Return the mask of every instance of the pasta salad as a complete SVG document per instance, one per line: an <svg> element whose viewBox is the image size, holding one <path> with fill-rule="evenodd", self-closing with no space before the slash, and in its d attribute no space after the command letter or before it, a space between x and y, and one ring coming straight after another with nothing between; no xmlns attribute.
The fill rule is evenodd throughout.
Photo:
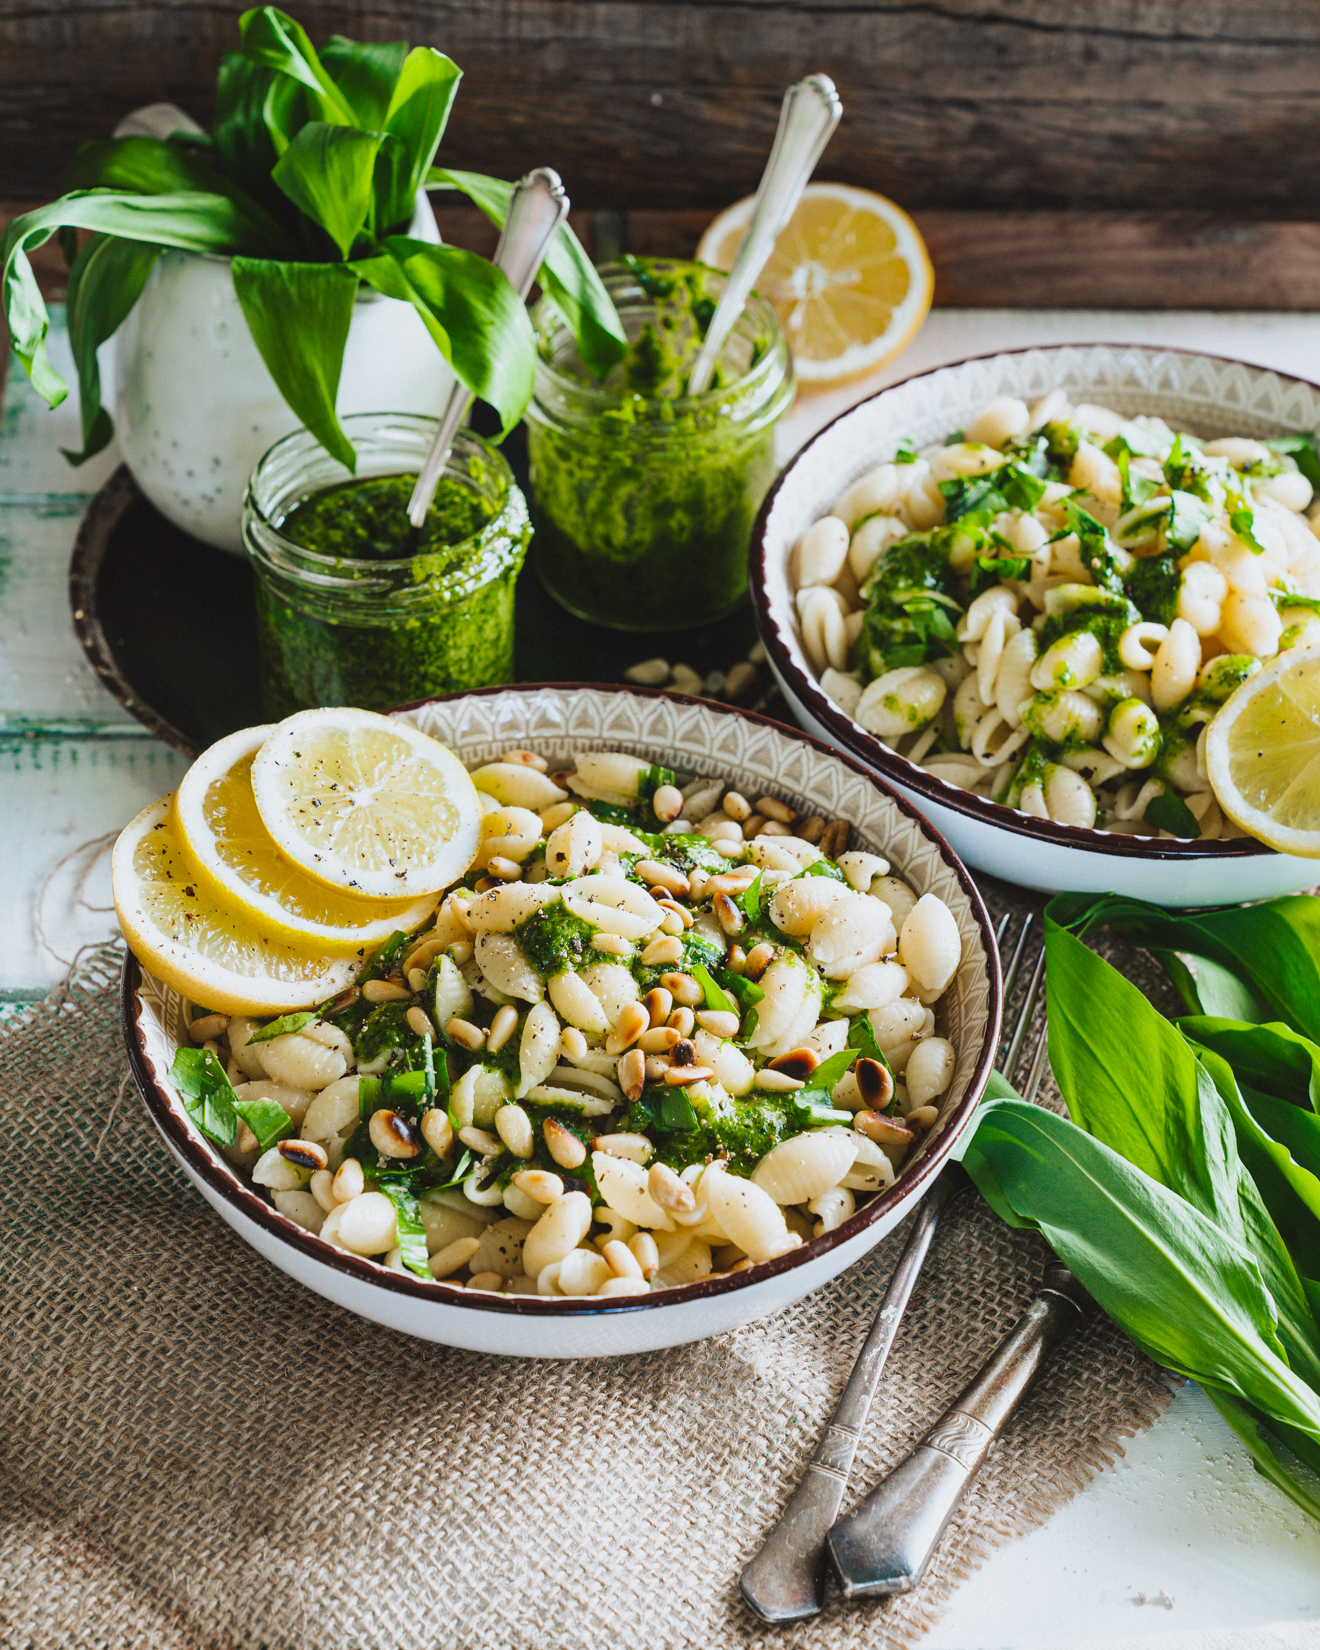
<svg viewBox="0 0 1320 1650"><path fill-rule="evenodd" d="M209 1061L232 1089L240 1126L227 1155L298 1226L387 1267L480 1290L548 1296L637 1295L759 1265L841 1225L863 1201L889 1186L936 1115L955 1068L955 1049L938 1027L939 1004L962 960L957 922L941 899L916 893L877 855L848 847L849 822L802 816L772 795L750 801L715 779L676 777L624 752L580 753L573 769L550 773L544 757L519 749L471 772L484 810L478 859L442 896L430 927L390 938L364 965L355 983L327 1005L270 1020L196 1010L176 1065Z"/></svg>
<svg viewBox="0 0 1320 1650"><path fill-rule="evenodd" d="M917 452L909 444L853 484L797 544L793 569L802 641L826 694L849 716L893 750L946 781L1041 819L1123 833L1205 841L1244 834L1219 810L1204 762L1206 729L1233 690L1283 649L1320 643L1320 507L1312 504L1320 463L1313 438L1202 440L1155 417L1126 418L1098 404L1075 405L1058 389L1031 406L1014 397L998 397L946 442Z"/></svg>

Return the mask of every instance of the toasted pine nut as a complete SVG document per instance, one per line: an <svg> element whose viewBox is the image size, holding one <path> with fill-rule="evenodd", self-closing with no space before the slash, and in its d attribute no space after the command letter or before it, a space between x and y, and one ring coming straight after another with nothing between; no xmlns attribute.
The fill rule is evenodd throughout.
<svg viewBox="0 0 1320 1650"><path fill-rule="evenodd" d="M652 1164L648 1174L647 1189L652 1200L661 1208L671 1212L690 1213L696 1208L695 1198L689 1186L682 1181L672 1169L661 1163Z"/></svg>
<svg viewBox="0 0 1320 1650"><path fill-rule="evenodd" d="M741 857L745 844L741 838L737 841L723 840L711 843L711 846L723 857L729 859L737 859Z"/></svg>
<svg viewBox="0 0 1320 1650"><path fill-rule="evenodd" d="M586 1148L581 1140L552 1117L543 1123L543 1134L548 1151L553 1160L562 1167L572 1169L580 1166L586 1159Z"/></svg>
<svg viewBox="0 0 1320 1650"><path fill-rule="evenodd" d="M714 899L714 911L721 927L725 933L732 937L741 932L745 924L745 917L740 907L736 905L727 893L718 893Z"/></svg>
<svg viewBox="0 0 1320 1650"><path fill-rule="evenodd" d="M644 1063L645 1081L650 1082L661 1083L670 1067L670 1063L667 1057L657 1056L645 1056Z"/></svg>
<svg viewBox="0 0 1320 1650"><path fill-rule="evenodd" d="M457 967L462 968L470 962L474 954L474 945L472 941L466 939L453 942L448 949L448 953Z"/></svg>
<svg viewBox="0 0 1320 1650"><path fill-rule="evenodd" d="M515 861L506 857L497 855L490 858L487 862L487 870L489 875L501 881L508 882L519 880L522 875L522 867Z"/></svg>
<svg viewBox="0 0 1320 1650"><path fill-rule="evenodd" d="M766 822L757 834L762 837L789 836L793 834L790 827L776 820L771 819Z"/></svg>
<svg viewBox="0 0 1320 1650"><path fill-rule="evenodd" d="M933 1105L924 1105L907 1114L905 1121L911 1126L923 1131L932 1127L938 1118L938 1108Z"/></svg>
<svg viewBox="0 0 1320 1650"><path fill-rule="evenodd" d="M797 823L795 833L800 839L812 844L817 844L824 830L826 821L819 815L813 815Z"/></svg>
<svg viewBox="0 0 1320 1650"><path fill-rule="evenodd" d="M406 1000L412 993L406 985L396 984L389 980L377 979L364 982L361 989L363 998L374 1006L388 1002Z"/></svg>
<svg viewBox="0 0 1320 1650"><path fill-rule="evenodd" d="M753 1264L752 1260L748 1257L744 1257L729 1268L730 1274L744 1271L750 1269Z"/></svg>
<svg viewBox="0 0 1320 1650"><path fill-rule="evenodd" d="M572 802L565 801L551 805L539 812L538 816L541 822L544 836L548 837L552 831L572 817L579 809L579 805Z"/></svg>
<svg viewBox="0 0 1320 1650"><path fill-rule="evenodd" d="M669 1016L666 1023L671 1028L677 1031L680 1037L690 1037L694 1024L694 1017L693 1010L685 1005L675 1009Z"/></svg>
<svg viewBox="0 0 1320 1650"><path fill-rule="evenodd" d="M860 1132L883 1147L909 1145L913 1138L913 1132L905 1123L868 1109L862 1109L855 1114L853 1126Z"/></svg>
<svg viewBox="0 0 1320 1650"><path fill-rule="evenodd" d="M657 966L679 961L683 955L683 947L678 938L671 935L667 935L650 943L641 954L640 960L643 966ZM671 976L666 975L666 984Z"/></svg>
<svg viewBox="0 0 1320 1650"><path fill-rule="evenodd" d="M663 1024L673 1009L673 998L670 992L661 988L653 988L641 1000L648 1012L650 1025L656 1027Z"/></svg>
<svg viewBox="0 0 1320 1650"><path fill-rule="evenodd" d="M419 1134L407 1120L391 1110L383 1109L373 1113L369 1123L369 1136L378 1153L383 1157L409 1159L418 1155L421 1150L421 1140Z"/></svg>
<svg viewBox="0 0 1320 1650"><path fill-rule="evenodd" d="M350 1157L344 1159L333 1179L332 1188L336 1201L342 1203L351 1201L364 1192L365 1178L359 1160Z"/></svg>
<svg viewBox="0 0 1320 1650"><path fill-rule="evenodd" d="M620 1087L628 1100L633 1103L640 1098L646 1081L646 1058L640 1049L632 1049L623 1055L618 1062L617 1075Z"/></svg>
<svg viewBox="0 0 1320 1650"><path fill-rule="evenodd" d="M442 1160L448 1159L452 1154L454 1145L454 1132L449 1118L445 1109L433 1107L427 1110L421 1118L420 1128L423 1139L435 1154Z"/></svg>
<svg viewBox="0 0 1320 1650"><path fill-rule="evenodd" d="M786 824L791 824L798 817L796 811L784 803L772 797L766 796L758 800L756 807L759 812L768 818Z"/></svg>
<svg viewBox="0 0 1320 1650"><path fill-rule="evenodd" d="M504 1279L501 1272L494 1270L489 1270L473 1275L469 1280L467 1286L469 1290L485 1292L501 1292L504 1286Z"/></svg>
<svg viewBox="0 0 1320 1650"><path fill-rule="evenodd" d="M495 1129L501 1141L516 1157L527 1159L534 1154L534 1134L530 1120L521 1105L503 1105L495 1114Z"/></svg>
<svg viewBox="0 0 1320 1650"><path fill-rule="evenodd" d="M722 805L724 812L728 818L740 823L748 818L752 812L751 804L739 793L735 791L729 791L724 797Z"/></svg>
<svg viewBox="0 0 1320 1650"><path fill-rule="evenodd" d="M320 1207L328 1214L337 1203L333 1193L333 1176L328 1168L315 1171L309 1184L309 1189Z"/></svg>
<svg viewBox="0 0 1320 1650"><path fill-rule="evenodd" d="M417 967L406 974L409 987L412 992L419 994L425 989L426 981L426 970Z"/></svg>
<svg viewBox="0 0 1320 1650"><path fill-rule="evenodd" d="M227 1029L230 1017L224 1014L216 1013L203 1016L191 1021L188 1029L192 1042L198 1045L221 1036ZM686 878L683 884L686 888Z"/></svg>
<svg viewBox="0 0 1320 1650"><path fill-rule="evenodd" d="M501 885L497 880L488 875L481 875L474 886L474 892L478 894L485 893Z"/></svg>
<svg viewBox="0 0 1320 1650"><path fill-rule="evenodd" d="M428 969L441 948L436 940L428 939L417 945L405 962L403 968L405 976L410 976L413 971L419 969L424 971Z"/></svg>
<svg viewBox="0 0 1320 1650"><path fill-rule="evenodd" d="M560 1177L550 1172L538 1169L516 1171L510 1182L537 1202L548 1205L564 1195L564 1182Z"/></svg>
<svg viewBox="0 0 1320 1650"><path fill-rule="evenodd" d="M628 1242L626 1246L636 1261L644 1278L650 1279L659 1268L659 1258L657 1246L654 1237L648 1232L642 1231L635 1234Z"/></svg>
<svg viewBox="0 0 1320 1650"><path fill-rule="evenodd" d="M766 823L765 817L758 813L754 813L742 822L743 841L750 841L760 834Z"/></svg>
<svg viewBox="0 0 1320 1650"><path fill-rule="evenodd" d="M499 759L503 763L527 766L543 774L548 768L548 763L545 758L534 752L524 749L514 749L504 753Z"/></svg>
<svg viewBox="0 0 1320 1650"><path fill-rule="evenodd" d="M633 1045L649 1026L649 1014L639 1001L624 1005L606 1041L605 1052L612 1056L621 1054Z"/></svg>
<svg viewBox="0 0 1320 1650"><path fill-rule="evenodd" d="M660 981L661 988L669 991L675 1004L694 1007L704 1001L704 995L701 987L693 977L685 973L674 972L663 975Z"/></svg>
<svg viewBox="0 0 1320 1650"><path fill-rule="evenodd" d="M817 844L823 854L827 857L836 860L846 851L851 830L850 822L843 820L836 820L827 824Z"/></svg>
<svg viewBox="0 0 1320 1650"><path fill-rule="evenodd" d="M592 1149L620 1159L634 1162L643 1165L648 1161L653 1151L652 1141L644 1134L621 1132L598 1136L592 1143Z"/></svg>
<svg viewBox="0 0 1320 1650"><path fill-rule="evenodd" d="M679 1040L680 1035L677 1029L667 1026L658 1026L644 1032L636 1045L644 1055L657 1055L667 1053Z"/></svg>
<svg viewBox="0 0 1320 1650"><path fill-rule="evenodd" d="M705 1066L693 1065L691 1066L672 1066L665 1072L663 1081L670 1086L685 1086L698 1082L710 1080L714 1075L713 1069Z"/></svg>
<svg viewBox="0 0 1320 1650"><path fill-rule="evenodd" d="M754 981L759 979L774 958L774 948L769 942L760 942L747 955L743 970L744 977Z"/></svg>
<svg viewBox="0 0 1320 1650"><path fill-rule="evenodd" d="M214 1039L208 1039L202 1046L204 1052L215 1055L219 1058L219 1045Z"/></svg>
<svg viewBox="0 0 1320 1650"><path fill-rule="evenodd" d="M728 872L717 873L708 879L703 890L703 898L713 898L721 893L736 897L744 893L754 880L757 873L755 866L731 868Z"/></svg>
<svg viewBox="0 0 1320 1650"><path fill-rule="evenodd" d="M689 877L675 866L654 860L638 860L634 868L635 873L651 887L660 887L672 894L687 894L689 886Z"/></svg>
<svg viewBox="0 0 1320 1650"><path fill-rule="evenodd" d="M726 966L733 972L741 975L744 971L746 960L746 954L738 944L734 943L730 947L726 962Z"/></svg>
<svg viewBox="0 0 1320 1650"><path fill-rule="evenodd" d="M677 936L683 933L686 925L680 915L672 911L666 911L665 915L660 924L660 929L663 934Z"/></svg>
<svg viewBox="0 0 1320 1650"><path fill-rule="evenodd" d="M814 1050L805 1047L792 1050L770 1061L769 1068L791 1078L803 1080L811 1076L820 1062Z"/></svg>
<svg viewBox="0 0 1320 1650"><path fill-rule="evenodd" d="M325 1011L327 1015L338 1014L358 1001L360 996L360 989L356 986L350 986L330 1003Z"/></svg>
<svg viewBox="0 0 1320 1650"><path fill-rule="evenodd" d="M622 936L607 933L603 931L597 931L590 943L596 950L621 957L630 957L633 953L632 943Z"/></svg>
<svg viewBox="0 0 1320 1650"><path fill-rule="evenodd" d="M728 1039L735 1037L739 1031L741 1022L737 1015L729 1012L712 1010L703 1010L696 1013L695 1018L697 1025L717 1037Z"/></svg>
<svg viewBox="0 0 1320 1650"><path fill-rule="evenodd" d="M503 1150L503 1144L500 1138L479 1127L468 1125L458 1131L458 1140L470 1149L486 1157L498 1155Z"/></svg>
<svg viewBox="0 0 1320 1650"><path fill-rule="evenodd" d="M657 818L663 823L668 823L677 818L682 809L684 800L681 791L674 785L665 785L657 788L652 798L652 806Z"/></svg>
<svg viewBox="0 0 1320 1650"><path fill-rule="evenodd" d="M642 1269L637 1259L623 1242L614 1238L605 1244L601 1252L616 1277L642 1279Z"/></svg>
<svg viewBox="0 0 1320 1650"><path fill-rule="evenodd" d="M657 902L666 912L668 916L676 916L680 921L684 929L691 927L695 919L692 913L671 899L661 898ZM677 932L677 930L666 928L666 932Z"/></svg>
<svg viewBox="0 0 1320 1650"><path fill-rule="evenodd" d="M474 1052L484 1046L486 1035L485 1030L461 1018L453 1017L447 1021L445 1028L446 1035L466 1049Z"/></svg>
<svg viewBox="0 0 1320 1650"><path fill-rule="evenodd" d="M755 1086L766 1092L789 1092L804 1087L804 1081L767 1067L756 1073Z"/></svg>
<svg viewBox="0 0 1320 1650"><path fill-rule="evenodd" d="M888 1068L880 1062L870 1058L862 1058L855 1063L854 1070L858 1085L867 1106L870 1110L881 1111L888 1107L894 1096L894 1080Z"/></svg>
<svg viewBox="0 0 1320 1650"><path fill-rule="evenodd" d="M496 1053L507 1043L517 1026L518 1018L517 1012L512 1006L505 1004L498 1009L493 1019L487 1038L487 1048L490 1053Z"/></svg>
<svg viewBox="0 0 1320 1650"><path fill-rule="evenodd" d="M455 1240L429 1257L429 1268L434 1279L442 1279L466 1266L480 1247L480 1238L468 1237Z"/></svg>
<svg viewBox="0 0 1320 1650"><path fill-rule="evenodd" d="M709 873L697 867L690 873L688 878L689 898L696 900L702 897L706 883L709 879Z"/></svg>
<svg viewBox="0 0 1320 1650"><path fill-rule="evenodd" d="M749 661L740 661L731 667L726 677L725 688L725 697L735 703L741 701L755 682L757 675L757 667Z"/></svg>
<svg viewBox="0 0 1320 1650"><path fill-rule="evenodd" d="M673 1046L670 1052L671 1063L680 1066L697 1064L694 1044L688 1039L680 1038Z"/></svg>
<svg viewBox="0 0 1320 1650"><path fill-rule="evenodd" d="M571 767L550 772L549 778L559 789L567 789L567 780L574 775L575 770Z"/></svg>
<svg viewBox="0 0 1320 1650"><path fill-rule="evenodd" d="M328 1160L325 1149L317 1142L303 1139L291 1138L280 1141L277 1148L280 1156L286 1161L297 1167L317 1171L326 1169Z"/></svg>
<svg viewBox="0 0 1320 1650"><path fill-rule="evenodd" d="M586 1055L588 1046L582 1032L576 1028L567 1026L562 1028L560 1035L560 1048L566 1058L577 1061Z"/></svg>
<svg viewBox="0 0 1320 1650"><path fill-rule="evenodd" d="M414 1004L407 1011L406 1020L409 1027L416 1035L432 1042L436 1041L436 1035L430 1018L420 1006Z"/></svg>
<svg viewBox="0 0 1320 1650"><path fill-rule="evenodd" d="M468 919L469 899L462 898L455 892L445 900L444 904L461 927L470 938L475 932Z"/></svg>

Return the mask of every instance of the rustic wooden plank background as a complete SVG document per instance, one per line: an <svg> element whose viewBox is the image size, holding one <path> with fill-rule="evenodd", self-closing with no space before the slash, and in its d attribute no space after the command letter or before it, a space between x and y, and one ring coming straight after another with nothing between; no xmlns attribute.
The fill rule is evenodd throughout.
<svg viewBox="0 0 1320 1650"><path fill-rule="evenodd" d="M467 72L442 153L451 164L513 176L537 163L559 168L578 207L595 213L596 238L634 250L690 251L712 212L755 188L785 84L814 68L836 77L847 111L821 175L882 190L913 210L933 249L941 304L1320 308L1320 150L1320 3L1309 0L807 0L292 0L315 41L331 33L433 44L451 53ZM207 123L217 60L235 41L240 0L0 0L0 192L11 201L45 199L59 190L62 166L79 142L106 135L131 107L168 98ZM451 239L479 242L482 228L460 210L448 214Z"/></svg>

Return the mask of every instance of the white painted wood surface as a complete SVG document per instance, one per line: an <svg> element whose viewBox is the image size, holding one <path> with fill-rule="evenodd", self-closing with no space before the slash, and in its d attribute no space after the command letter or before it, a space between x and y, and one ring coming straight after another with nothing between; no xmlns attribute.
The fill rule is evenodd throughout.
<svg viewBox="0 0 1320 1650"><path fill-rule="evenodd" d="M1004 1548L963 1589L928 1641L931 1650L1106 1650L1119 1645L1155 1650L1297 1650L1320 1645L1320 1530L1262 1480L1201 1393L1188 1386L1154 1427L1130 1445L1125 1458L1037 1532ZM0 1001L29 1000L54 984L78 945L112 930L105 849L116 831L143 806L178 783L185 761L130 720L88 668L70 627L66 589L67 562L80 511L119 459L113 449L74 471L56 449L78 444L73 402L49 413L16 371L8 383L0 443L0 918L7 944L0 950ZM787 457L834 415L886 383L965 356L1045 342L1122 341L1176 345L1236 357L1320 381L1320 317L1308 315L970 311L935 312L906 355L874 379L801 402L784 423L780 456ZM56 315L51 354L63 371L70 365L61 316Z"/></svg>

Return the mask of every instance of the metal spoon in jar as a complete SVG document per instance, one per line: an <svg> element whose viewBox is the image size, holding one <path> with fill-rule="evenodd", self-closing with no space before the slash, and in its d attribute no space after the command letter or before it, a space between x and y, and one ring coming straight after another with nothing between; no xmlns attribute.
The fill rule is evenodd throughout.
<svg viewBox="0 0 1320 1650"><path fill-rule="evenodd" d="M778 238L791 217L812 174L842 115L842 104L832 80L824 74L814 74L793 85L785 94L774 144L757 193L750 220L689 379L687 394L696 397L708 388L721 353Z"/></svg>
<svg viewBox="0 0 1320 1650"><path fill-rule="evenodd" d="M513 188L494 260L522 300L526 298L550 242L567 215L570 203L558 174L551 168L536 168L521 179ZM472 392L456 380L439 421L436 434L409 501L407 513L413 528L422 527L456 436L474 398Z"/></svg>

